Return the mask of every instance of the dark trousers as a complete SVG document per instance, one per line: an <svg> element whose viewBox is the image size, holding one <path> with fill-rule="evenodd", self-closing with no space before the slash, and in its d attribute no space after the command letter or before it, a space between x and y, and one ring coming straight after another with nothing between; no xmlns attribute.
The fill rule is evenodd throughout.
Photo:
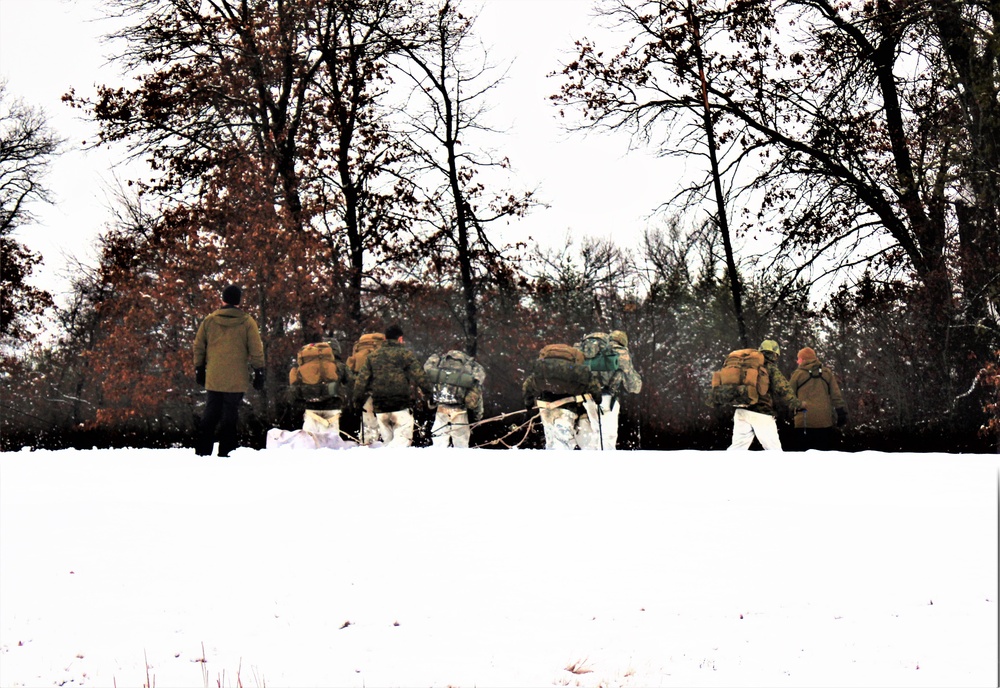
<svg viewBox="0 0 1000 688"><path fill-rule="evenodd" d="M223 457L228 456L229 452L238 447L237 434L237 426L239 409L244 395L242 392L228 392L208 391L205 410L200 423L195 448L197 455L208 456L212 453L216 428L218 427L219 447L218 456Z"/></svg>

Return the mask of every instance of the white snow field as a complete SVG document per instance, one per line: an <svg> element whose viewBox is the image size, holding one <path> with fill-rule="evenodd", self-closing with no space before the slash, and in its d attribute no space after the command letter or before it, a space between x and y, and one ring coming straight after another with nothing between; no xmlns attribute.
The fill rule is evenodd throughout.
<svg viewBox="0 0 1000 688"><path fill-rule="evenodd" d="M228 459L196 457L190 449L0 453L0 686L292 686L580 686L996 686L998 682L998 456L644 451L609 453L417 449L239 450Z"/></svg>

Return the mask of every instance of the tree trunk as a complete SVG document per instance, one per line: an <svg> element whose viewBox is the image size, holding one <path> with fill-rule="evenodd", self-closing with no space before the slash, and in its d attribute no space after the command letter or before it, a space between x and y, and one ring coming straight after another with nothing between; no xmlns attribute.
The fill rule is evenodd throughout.
<svg viewBox="0 0 1000 688"><path fill-rule="evenodd" d="M692 32L692 41L695 52L700 79L703 105L703 121L706 134L714 189L717 205L717 224L722 237L731 292L741 345L745 348L749 346L742 302L742 286L735 261L725 205L725 199L722 187L716 149L716 141L708 97L708 91L700 40L699 27L691 0L688 0L688 17Z"/></svg>

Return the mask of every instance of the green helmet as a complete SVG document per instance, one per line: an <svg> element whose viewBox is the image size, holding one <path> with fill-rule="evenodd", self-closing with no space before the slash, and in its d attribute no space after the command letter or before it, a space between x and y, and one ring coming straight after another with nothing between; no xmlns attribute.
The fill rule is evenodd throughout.
<svg viewBox="0 0 1000 688"><path fill-rule="evenodd" d="M762 352L772 352L776 355L780 355L780 348L777 342L773 340L764 340L759 346L758 350Z"/></svg>

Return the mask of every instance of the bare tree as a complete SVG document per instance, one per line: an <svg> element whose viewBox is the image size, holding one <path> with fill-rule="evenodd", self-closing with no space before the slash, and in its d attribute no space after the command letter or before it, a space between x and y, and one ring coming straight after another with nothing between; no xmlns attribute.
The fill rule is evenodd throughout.
<svg viewBox="0 0 1000 688"><path fill-rule="evenodd" d="M967 362L983 357L995 341L998 285L995 266L1000 258L994 131L1000 124L996 103L1000 24L994 3L914 0L833 3L826 0L792 0L782 3L700 0L604 0L601 14L625 33L621 50L609 50L588 40L579 41L577 58L566 66L559 101L580 111L583 127L623 130L660 151L688 154L704 149L704 102L706 91L720 152L720 167L743 211L741 233L772 237L777 255L795 260L775 294L794 301L801 289L825 277L857 281L866 270L879 279L908 284L908 300L929 343L921 371L945 390L977 371ZM685 189L683 200L702 203L713 183L709 176ZM693 13L700 19L700 41L693 41L689 23ZM769 271L775 256L757 263ZM707 79L698 70L701 51Z"/></svg>
<svg viewBox="0 0 1000 688"><path fill-rule="evenodd" d="M621 326L620 320L625 300L637 294L639 285L633 258L629 252L608 239L585 237L577 243L572 235L567 234L565 244L557 249L536 249L533 260L536 267L529 272L536 284L536 300L543 311L561 317L571 327L585 330L614 329Z"/></svg>
<svg viewBox="0 0 1000 688"><path fill-rule="evenodd" d="M394 237L408 228L413 210L412 182L404 169L406 155L388 121L389 108L384 102L390 87L386 61L391 51L416 29L417 23L411 20L412 4L401 0L351 0L343 2L308 0L307 33L321 57L322 67L316 77L316 91L329 132L315 144L324 152L318 158L330 161L331 171L322 163L318 164L324 206L346 235L348 254L348 289L345 297L357 336L366 317L362 307L362 293L371 254L389 246ZM334 230L327 233L335 241L340 233Z"/></svg>
<svg viewBox="0 0 1000 688"><path fill-rule="evenodd" d="M485 121L488 110L485 98L501 80L492 78L485 51L474 61L468 57L475 44L474 19L463 14L451 0L445 0L441 5L428 7L419 41L399 41L400 51L407 58L396 62L397 67L413 81L414 89L410 99L416 106L410 124L409 143L422 172L431 173L424 194L425 217L433 228L429 236L416 243L416 252L426 254L441 250L454 251L464 306L463 326L467 352L474 356L478 346L478 301L480 280L505 272L501 251L487 234L487 225L500 219L523 214L532 202L532 193L489 192L482 176L486 171L508 169L508 161L469 144L475 132L491 132Z"/></svg>
<svg viewBox="0 0 1000 688"><path fill-rule="evenodd" d="M8 93L6 81L0 80L0 257L0 338L20 341L28 337L28 323L52 304L51 296L45 291L28 284L28 279L41 258L14 237L15 230L30 223L32 219L30 208L32 203L52 201L43 182L53 158L58 154L63 141L50 127L43 111L28 105Z"/></svg>

